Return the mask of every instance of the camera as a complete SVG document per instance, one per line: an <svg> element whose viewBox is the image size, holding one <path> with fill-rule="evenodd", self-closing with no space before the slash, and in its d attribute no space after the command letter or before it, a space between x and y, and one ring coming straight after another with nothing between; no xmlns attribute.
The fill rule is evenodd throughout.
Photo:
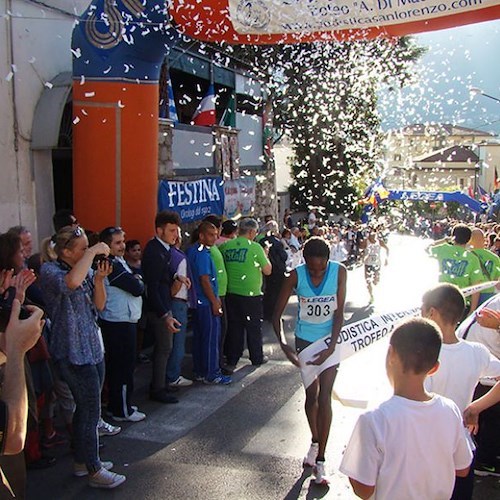
<svg viewBox="0 0 500 500"><path fill-rule="evenodd" d="M105 261L109 262L110 265L112 265L112 258L107 256L103 254L99 254L94 257L91 267L93 270L97 270L98 267L100 263Z"/></svg>
<svg viewBox="0 0 500 500"><path fill-rule="evenodd" d="M0 300L0 331L4 332L9 322L12 310L12 301L9 300L2 297ZM31 315L30 311L26 307L22 305L20 311L19 318L22 320L26 319Z"/></svg>

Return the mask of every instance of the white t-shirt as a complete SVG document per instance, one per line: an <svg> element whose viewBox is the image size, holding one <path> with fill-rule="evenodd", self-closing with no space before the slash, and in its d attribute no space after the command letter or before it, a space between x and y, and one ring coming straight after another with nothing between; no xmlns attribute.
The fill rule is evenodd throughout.
<svg viewBox="0 0 500 500"><path fill-rule="evenodd" d="M183 261L182 259L179 264L177 269L176 274L183 277L187 277L187 261L184 257ZM175 298L183 299L184 300L188 300L188 291L187 287L183 282L178 292L176 293Z"/></svg>
<svg viewBox="0 0 500 500"><path fill-rule="evenodd" d="M440 366L436 373L426 378L424 385L427 390L449 398L454 401L462 412L471 403L476 385L481 377L495 377L500 376L500 361L490 354L487 348L479 343L460 340L457 344L442 344L439 358Z"/></svg>
<svg viewBox="0 0 500 500"><path fill-rule="evenodd" d="M374 410L361 415L354 429L340 466L340 471L361 483L370 486L375 486L374 498L386 500L450 500L455 480L455 470L465 469L472 462L472 451L465 437L460 411L453 402L438 395L433 395L432 399L424 402L411 400L398 396L394 396Z"/></svg>
<svg viewBox="0 0 500 500"><path fill-rule="evenodd" d="M457 330L457 336L463 338L464 334L467 332L466 340L482 344L495 356L500 359L500 334L497 330L483 327L477 323L474 313L461 324ZM496 294L494 298L487 302L486 308L500 311L500 294ZM483 308L481 305L476 312Z"/></svg>

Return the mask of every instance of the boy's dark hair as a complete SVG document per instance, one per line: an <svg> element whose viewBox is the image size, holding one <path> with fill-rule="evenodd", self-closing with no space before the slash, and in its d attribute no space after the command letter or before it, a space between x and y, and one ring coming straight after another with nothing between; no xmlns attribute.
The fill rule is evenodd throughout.
<svg viewBox="0 0 500 500"><path fill-rule="evenodd" d="M155 218L155 228L163 228L167 224L173 224L181 226L181 220L180 216L176 212L164 210L158 213Z"/></svg>
<svg viewBox="0 0 500 500"><path fill-rule="evenodd" d="M55 231L57 232L61 229L66 226L70 226L77 223L76 219L71 209L63 209L56 211L52 218Z"/></svg>
<svg viewBox="0 0 500 500"><path fill-rule="evenodd" d="M440 330L434 322L423 318L411 318L396 326L390 338L390 344L398 355L402 363L405 372L411 371L415 374L427 373L435 365L438 360L442 342L442 336Z"/></svg>
<svg viewBox="0 0 500 500"><path fill-rule="evenodd" d="M127 240L125 245L126 251L128 251L132 248L137 245L140 245L140 241L135 239L131 239L133 240Z"/></svg>
<svg viewBox="0 0 500 500"><path fill-rule="evenodd" d="M318 237L311 237L305 244L303 250L303 255L304 259L317 257L320 258L329 259L330 253L330 248L326 242L322 238Z"/></svg>
<svg viewBox="0 0 500 500"><path fill-rule="evenodd" d="M456 244L462 245L467 244L470 239L472 234L471 229L467 225L463 224L457 224L452 231L452 235Z"/></svg>
<svg viewBox="0 0 500 500"><path fill-rule="evenodd" d="M442 283L424 293L422 300L423 306L427 308L432 307L438 310L441 316L446 323L455 325L462 319L466 304L464 296L458 287L449 283Z"/></svg>
<svg viewBox="0 0 500 500"><path fill-rule="evenodd" d="M204 222L208 222L212 224L218 229L222 228L221 227L222 221L221 217L218 216L213 214L208 214L203 220Z"/></svg>

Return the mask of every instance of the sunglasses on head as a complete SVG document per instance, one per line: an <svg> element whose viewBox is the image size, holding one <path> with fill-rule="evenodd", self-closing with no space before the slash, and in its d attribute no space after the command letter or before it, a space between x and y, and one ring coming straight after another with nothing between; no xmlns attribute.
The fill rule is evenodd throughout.
<svg viewBox="0 0 500 500"><path fill-rule="evenodd" d="M67 248L69 244L70 244L72 240L80 237L84 235L85 233L84 229L79 226L77 226L72 232L65 244L64 247Z"/></svg>

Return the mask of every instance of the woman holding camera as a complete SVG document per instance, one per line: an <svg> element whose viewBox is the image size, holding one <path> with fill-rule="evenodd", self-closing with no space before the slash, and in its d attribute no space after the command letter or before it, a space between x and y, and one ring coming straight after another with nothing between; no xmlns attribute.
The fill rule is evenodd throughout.
<svg viewBox="0 0 500 500"><path fill-rule="evenodd" d="M98 450L98 438L97 427L100 416L100 397L104 375L104 350L101 332L97 323L97 312L105 307L106 299L104 280L112 270L108 260L98 258L108 256L110 250L107 244L101 242L89 248L87 236L81 227L66 226L56 233L54 249L58 257L57 261L43 264L41 271L41 286L43 290L48 315L52 322L52 336L50 340L50 352L62 376L70 388L76 403L76 409L73 421L75 453L75 461L74 472L76 476L89 476L89 486L109 489L118 486L126 480L125 476L111 472L112 462L100 462ZM90 271L93 261L97 261L95 272Z"/></svg>

